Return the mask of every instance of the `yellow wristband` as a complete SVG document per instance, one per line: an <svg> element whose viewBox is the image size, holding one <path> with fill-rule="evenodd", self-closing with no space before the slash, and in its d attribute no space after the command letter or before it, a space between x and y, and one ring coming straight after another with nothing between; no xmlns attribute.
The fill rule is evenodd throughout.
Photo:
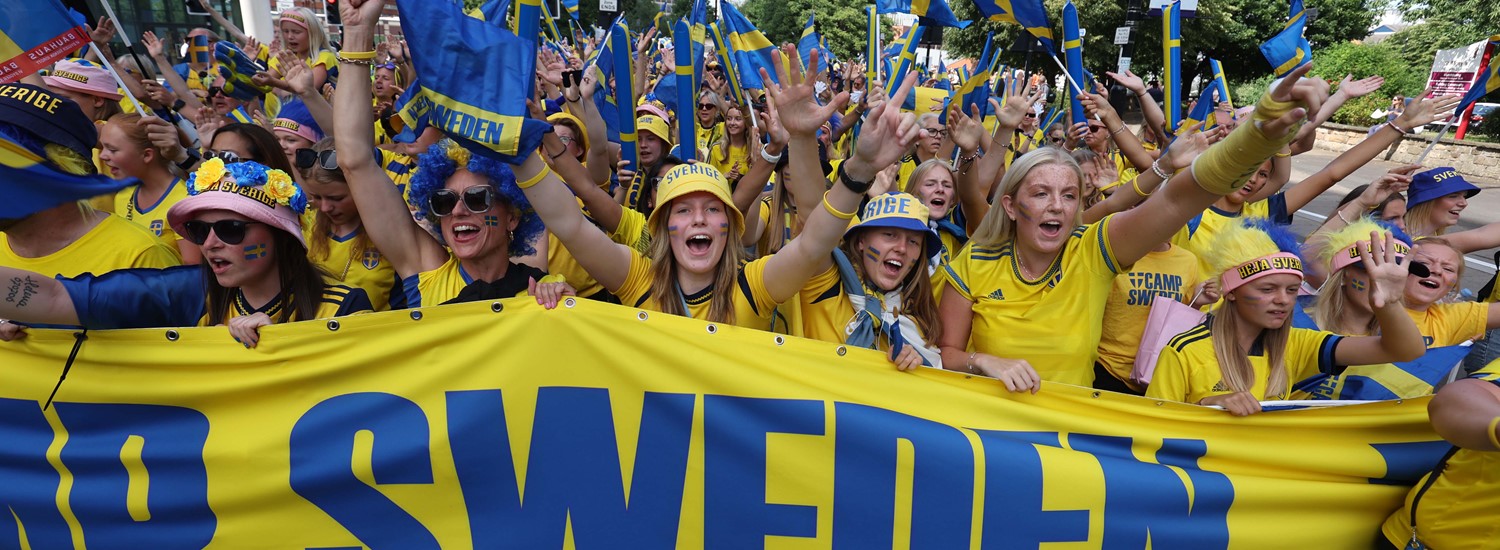
<svg viewBox="0 0 1500 550"><path fill-rule="evenodd" d="M352 52L347 50L339 52L339 56L345 59L352 60L372 60L376 57L376 53L374 50L361 52Z"/></svg>
<svg viewBox="0 0 1500 550"><path fill-rule="evenodd" d="M1242 124L1223 140L1200 155L1191 165L1190 170L1198 185L1207 191L1220 196L1227 195L1242 187L1247 182L1262 163L1295 138L1296 127L1289 129L1286 135L1275 139L1267 136L1258 124Z"/></svg>
<svg viewBox="0 0 1500 550"><path fill-rule="evenodd" d="M551 173L551 168L543 163L543 168L526 180L518 180L516 184L518 188L525 189L530 188L538 183Z"/></svg>
<svg viewBox="0 0 1500 550"><path fill-rule="evenodd" d="M1497 430L1497 425L1500 425L1500 417L1493 418L1488 425L1487 434L1490 442L1495 449L1500 449L1500 437L1497 437L1496 428Z"/></svg>
<svg viewBox="0 0 1500 550"><path fill-rule="evenodd" d="M837 218L845 220L850 220L855 216L856 212L842 212L836 209L828 200L826 191L822 201L822 206L831 214Z"/></svg>
<svg viewBox="0 0 1500 550"><path fill-rule="evenodd" d="M1132 185L1134 190L1139 196L1144 197L1149 197L1151 193L1143 192L1138 185L1138 178L1132 178Z"/></svg>

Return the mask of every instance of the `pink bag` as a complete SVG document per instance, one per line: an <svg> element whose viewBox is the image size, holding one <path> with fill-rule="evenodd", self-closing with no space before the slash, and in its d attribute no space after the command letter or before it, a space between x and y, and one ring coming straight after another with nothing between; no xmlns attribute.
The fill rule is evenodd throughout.
<svg viewBox="0 0 1500 550"><path fill-rule="evenodd" d="M1202 323L1207 315L1203 312L1174 300L1158 297L1153 301L1139 345L1131 376L1132 381L1142 387L1149 385L1158 359L1161 352L1172 338Z"/></svg>

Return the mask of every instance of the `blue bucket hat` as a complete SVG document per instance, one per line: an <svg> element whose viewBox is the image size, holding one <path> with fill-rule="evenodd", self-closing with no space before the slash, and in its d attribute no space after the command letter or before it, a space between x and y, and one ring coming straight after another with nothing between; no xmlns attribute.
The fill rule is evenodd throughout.
<svg viewBox="0 0 1500 550"><path fill-rule="evenodd" d="M925 240L925 259L930 259L941 251L941 242L937 233L928 225L929 210L921 201L911 194L896 192L888 192L872 199L867 203L858 222L847 229L844 238L849 239L859 230L868 228L887 227L911 230L923 233Z"/></svg>
<svg viewBox="0 0 1500 550"><path fill-rule="evenodd" d="M1415 174L1409 187L1408 208L1454 193L1463 192L1466 198L1471 197L1480 192L1480 188L1468 182L1453 167L1441 167Z"/></svg>

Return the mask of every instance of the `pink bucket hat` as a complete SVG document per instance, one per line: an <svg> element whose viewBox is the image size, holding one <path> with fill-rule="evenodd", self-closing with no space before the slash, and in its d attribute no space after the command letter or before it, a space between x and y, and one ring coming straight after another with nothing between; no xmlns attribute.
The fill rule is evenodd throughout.
<svg viewBox="0 0 1500 550"><path fill-rule="evenodd" d="M181 235L186 234L183 224L202 212L214 210L230 211L289 233L306 247L300 220L307 207L306 195L285 171L272 169L251 160L227 165L220 159L212 158L202 163L188 181L188 191L190 196L178 202L168 211L167 220L172 229Z"/></svg>
<svg viewBox="0 0 1500 550"><path fill-rule="evenodd" d="M123 97L119 90L116 82L109 72L89 62L69 59L60 61L43 80L49 88L68 90L118 101Z"/></svg>

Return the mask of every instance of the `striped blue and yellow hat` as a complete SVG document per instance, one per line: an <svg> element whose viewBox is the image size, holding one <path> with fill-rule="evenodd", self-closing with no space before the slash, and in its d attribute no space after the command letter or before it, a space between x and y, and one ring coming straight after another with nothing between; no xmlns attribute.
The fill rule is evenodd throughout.
<svg viewBox="0 0 1500 550"><path fill-rule="evenodd" d="M921 201L911 194L899 192L889 192L871 199L866 205L858 222L850 227L843 237L848 240L858 231L869 228L886 227L910 230L923 233L925 238L926 258L930 258L941 252L941 243L938 235L928 224L929 210Z"/></svg>

